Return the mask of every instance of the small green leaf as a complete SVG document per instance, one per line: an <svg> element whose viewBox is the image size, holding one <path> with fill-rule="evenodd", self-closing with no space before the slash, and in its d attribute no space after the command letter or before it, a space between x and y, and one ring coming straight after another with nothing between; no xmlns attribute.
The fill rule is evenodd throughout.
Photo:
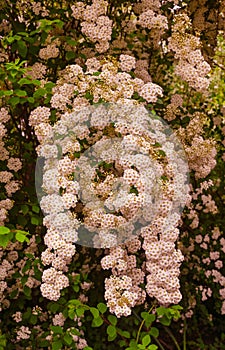
<svg viewBox="0 0 225 350"><path fill-rule="evenodd" d="M78 317L82 316L84 314L85 310L84 308L78 308L77 310L76 308L76 313Z"/></svg>
<svg viewBox="0 0 225 350"><path fill-rule="evenodd" d="M40 207L36 205L33 205L32 207L32 211L36 213L39 213L40 211Z"/></svg>
<svg viewBox="0 0 225 350"><path fill-rule="evenodd" d="M36 100L36 98L44 97L46 94L46 90L43 88L39 88L34 92L33 96Z"/></svg>
<svg viewBox="0 0 225 350"><path fill-rule="evenodd" d="M110 315L107 317L109 322L113 325L116 326L117 322L117 320L116 316L112 315Z"/></svg>
<svg viewBox="0 0 225 350"><path fill-rule="evenodd" d="M63 334L63 328L60 326L52 326L51 324L50 328L53 332L55 334Z"/></svg>
<svg viewBox="0 0 225 350"><path fill-rule="evenodd" d="M67 334L65 334L63 338L63 339L67 345L71 345L73 341L73 339L71 335Z"/></svg>
<svg viewBox="0 0 225 350"><path fill-rule="evenodd" d="M26 91L20 89L16 89L15 91L14 89L14 92L17 96L22 97L28 96L27 95Z"/></svg>
<svg viewBox="0 0 225 350"><path fill-rule="evenodd" d="M38 226L39 224L39 219L36 217L32 217L31 219L31 223L34 225Z"/></svg>
<svg viewBox="0 0 225 350"><path fill-rule="evenodd" d="M27 99L29 103L34 103L35 101L36 100L32 97L28 97Z"/></svg>
<svg viewBox="0 0 225 350"><path fill-rule="evenodd" d="M28 213L29 209L30 208L26 205L21 205L21 210L24 215L26 215Z"/></svg>
<svg viewBox="0 0 225 350"><path fill-rule="evenodd" d="M98 303L97 307L98 309L102 314L106 312L107 310L107 306L103 303Z"/></svg>
<svg viewBox="0 0 225 350"><path fill-rule="evenodd" d="M151 341L151 339L149 335L148 334L144 336L142 340L142 343L145 347L149 345Z"/></svg>
<svg viewBox="0 0 225 350"><path fill-rule="evenodd" d="M34 315L32 314L29 320L29 322L33 325L37 324L38 317L36 316L38 315Z"/></svg>
<svg viewBox="0 0 225 350"><path fill-rule="evenodd" d="M61 340L57 340L56 342L55 340L52 344L52 350L61 350L63 346L63 344Z"/></svg>
<svg viewBox="0 0 225 350"><path fill-rule="evenodd" d="M120 334L124 337L128 339L131 337L130 332L126 331L122 331Z"/></svg>
<svg viewBox="0 0 225 350"><path fill-rule="evenodd" d="M69 51L67 52L66 53L66 60L69 60L67 61L74 59L75 57L75 53L73 51Z"/></svg>
<svg viewBox="0 0 225 350"><path fill-rule="evenodd" d="M0 97L5 96L9 96L13 94L13 90L1 90L0 93Z"/></svg>
<svg viewBox="0 0 225 350"><path fill-rule="evenodd" d="M107 334L111 337L113 337L117 334L115 326L109 325L107 328Z"/></svg>
<svg viewBox="0 0 225 350"><path fill-rule="evenodd" d="M17 45L19 54L23 57L21 58L25 58L27 54L27 47L24 41L20 40L21 41L17 41Z"/></svg>
<svg viewBox="0 0 225 350"><path fill-rule="evenodd" d="M23 290L25 295L29 297L31 294L31 289L29 287L25 285Z"/></svg>
<svg viewBox="0 0 225 350"><path fill-rule="evenodd" d="M94 318L91 325L93 327L100 327L103 323L103 321L101 317L99 316L98 318Z"/></svg>
<svg viewBox="0 0 225 350"><path fill-rule="evenodd" d="M29 239L23 234L19 232L17 232L15 236L16 240L17 240L22 243L25 242L23 241L29 242Z"/></svg>
<svg viewBox="0 0 225 350"><path fill-rule="evenodd" d="M149 334L156 338L159 336L159 330L155 327L151 327Z"/></svg>
<svg viewBox="0 0 225 350"><path fill-rule="evenodd" d="M90 311L92 314L94 318L98 318L99 317L99 313L98 309L94 308L95 307L90 307Z"/></svg>
<svg viewBox="0 0 225 350"><path fill-rule="evenodd" d="M158 346L154 344L151 344L148 348L148 350L157 350L158 348Z"/></svg>
<svg viewBox="0 0 225 350"><path fill-rule="evenodd" d="M6 227L2 226L0 226L0 235L4 235L9 233L10 231L10 229Z"/></svg>
<svg viewBox="0 0 225 350"><path fill-rule="evenodd" d="M12 237L13 236L9 234L7 235L0 235L0 247L1 245L4 249L10 241L11 241Z"/></svg>
<svg viewBox="0 0 225 350"><path fill-rule="evenodd" d="M17 96L13 96L15 97L12 97L8 100L9 104L10 104L14 107L16 105L20 102L20 98Z"/></svg>

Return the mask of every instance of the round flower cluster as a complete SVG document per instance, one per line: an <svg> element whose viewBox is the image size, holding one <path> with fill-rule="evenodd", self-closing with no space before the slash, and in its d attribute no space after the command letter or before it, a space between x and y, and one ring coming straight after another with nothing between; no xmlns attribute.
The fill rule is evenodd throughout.
<svg viewBox="0 0 225 350"><path fill-rule="evenodd" d="M63 275L62 271L58 271L53 267L44 271L42 276L42 280L43 282L40 288L43 296L51 300L56 301L60 298L60 290L69 286L69 282L68 278L64 275Z"/></svg>
<svg viewBox="0 0 225 350"><path fill-rule="evenodd" d="M54 58L58 57L59 53L60 53L59 48L54 44L56 43L52 43L41 49L40 49L39 53L39 57L44 60L51 59L49 58Z"/></svg>
<svg viewBox="0 0 225 350"><path fill-rule="evenodd" d="M158 96L162 97L163 96L163 92L162 88L158 85L150 82L147 82L140 90L140 96L144 98L147 102L157 102Z"/></svg>
<svg viewBox="0 0 225 350"><path fill-rule="evenodd" d="M138 22L142 27L150 29L155 28L159 28L162 32L168 29L168 24L167 17L166 17L162 15L158 14L151 10L148 10L140 14Z"/></svg>
<svg viewBox="0 0 225 350"><path fill-rule="evenodd" d="M110 278L106 278L105 283L105 299L107 300L107 304L111 313L115 313L118 318L122 316L129 316L131 313L131 307L133 307L139 295L135 292L133 292L132 283L132 279L125 275L119 277L111 276Z"/></svg>
<svg viewBox="0 0 225 350"><path fill-rule="evenodd" d="M135 68L136 61L134 57L127 55L122 54L121 56L120 54L120 68L121 70L127 72L125 71L130 71Z"/></svg>
<svg viewBox="0 0 225 350"><path fill-rule="evenodd" d="M50 113L50 109L48 107L44 107L38 106L40 107L35 108L31 113L29 117L29 125L31 126L35 126L41 123L46 123L49 121Z"/></svg>

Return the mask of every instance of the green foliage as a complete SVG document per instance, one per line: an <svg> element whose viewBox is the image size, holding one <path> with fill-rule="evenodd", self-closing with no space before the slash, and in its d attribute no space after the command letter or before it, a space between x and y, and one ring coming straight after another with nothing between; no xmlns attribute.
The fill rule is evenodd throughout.
<svg viewBox="0 0 225 350"><path fill-rule="evenodd" d="M18 241L22 243L25 242L29 242L29 238L26 236L30 233L22 230L10 230L9 228L2 226L0 226L0 246L4 247L5 248L8 244L9 242L17 240Z"/></svg>

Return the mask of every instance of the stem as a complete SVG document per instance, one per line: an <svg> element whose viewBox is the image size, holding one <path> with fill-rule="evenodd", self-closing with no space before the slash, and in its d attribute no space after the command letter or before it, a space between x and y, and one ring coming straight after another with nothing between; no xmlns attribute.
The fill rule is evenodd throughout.
<svg viewBox="0 0 225 350"><path fill-rule="evenodd" d="M165 330L169 335L173 341L176 346L177 350L181 350L181 349L178 343L177 342L177 341L172 333L169 329L165 327Z"/></svg>
<svg viewBox="0 0 225 350"><path fill-rule="evenodd" d="M187 328L186 317L184 320L184 324L183 339L183 350L186 350L186 334Z"/></svg>
<svg viewBox="0 0 225 350"><path fill-rule="evenodd" d="M140 335L141 330L145 322L145 320L143 319L138 330L136 340L137 345L138 343L138 342ZM154 307L155 306L154 303L150 309L149 309L148 313L150 313Z"/></svg>
<svg viewBox="0 0 225 350"><path fill-rule="evenodd" d="M161 350L165 350L165 349L158 339L157 338L153 336L155 342L157 343Z"/></svg>

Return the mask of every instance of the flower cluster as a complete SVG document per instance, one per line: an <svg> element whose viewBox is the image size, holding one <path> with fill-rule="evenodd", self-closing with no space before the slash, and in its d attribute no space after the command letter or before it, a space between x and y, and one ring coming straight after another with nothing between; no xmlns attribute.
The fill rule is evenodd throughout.
<svg viewBox="0 0 225 350"><path fill-rule="evenodd" d="M142 228L142 235L144 239L143 248L145 250L146 258L146 269L149 273L147 277L147 281L146 290L149 296L154 297L161 303L159 304L167 305L173 303L179 303L182 297L179 290L180 286L179 281L180 265L183 260L183 256L180 250L175 249L175 243L178 239L179 231L177 228L179 216L175 214L166 217L160 216L146 228Z"/></svg>
<svg viewBox="0 0 225 350"><path fill-rule="evenodd" d="M22 168L22 164L19 158L10 157L10 153L7 148L4 139L7 134L7 130L5 124L10 120L10 116L6 108L1 108L0 111L0 162L5 160L5 164L3 168L4 170L0 172L0 183L4 184L4 188L6 192L7 196L5 199L0 199L0 225L3 225L7 218L8 211L13 208L13 200L10 199L14 193L19 190L20 186L20 182L13 179L14 175L14 172L18 172Z"/></svg>
<svg viewBox="0 0 225 350"><path fill-rule="evenodd" d="M199 48L200 46L200 42L199 38L187 32L187 30L190 26L190 21L189 17L185 14L176 15L174 24L172 28L172 34L169 41L168 49L175 52L175 58L178 59L178 62L175 69L175 73L181 77L181 78L189 83L189 85L198 91L203 92L207 90L209 86L210 81L207 77L211 69L210 65L205 61Z"/></svg>
<svg viewBox="0 0 225 350"><path fill-rule="evenodd" d="M187 168L181 151L178 159L174 148L179 146L172 135L164 134L165 125L157 119L149 118L149 114L143 107L139 107L130 102L126 104L115 104L91 106L63 116L52 128L52 135L58 136L38 146L38 153L46 158L43 177L43 188L48 194L41 199L40 205L46 214L44 222L48 229L45 241L48 248L42 255L42 260L45 265L52 264L53 268L66 271L65 266L74 253L72 242L95 247L110 247L128 241L138 233L137 228L148 225L155 215L155 211L165 216L169 214L171 210L179 211L181 206L185 205L187 191L188 187L186 183ZM138 280L132 270L136 265L129 268L129 261L132 261L132 256L119 260L120 264L116 268L111 261L111 266L103 264L112 258L108 256L102 263L104 268L112 268L112 274L117 275L119 270L132 278L133 287L141 300L145 297L145 292L141 291L138 284L143 282L143 276ZM86 139L86 144L82 143L84 152L79 144L81 139ZM47 291L42 288L45 295L51 295L46 285ZM58 153L60 148L62 153L59 160ZM57 298L57 294L52 297Z"/></svg>
<svg viewBox="0 0 225 350"><path fill-rule="evenodd" d="M81 30L84 35L90 40L96 44L96 50L100 53L106 52L108 50L112 32L112 22L106 14L107 7L109 2L102 0L94 0L91 5L86 5L81 2L79 2L71 6L72 12L72 16L76 19L81 21Z"/></svg>

